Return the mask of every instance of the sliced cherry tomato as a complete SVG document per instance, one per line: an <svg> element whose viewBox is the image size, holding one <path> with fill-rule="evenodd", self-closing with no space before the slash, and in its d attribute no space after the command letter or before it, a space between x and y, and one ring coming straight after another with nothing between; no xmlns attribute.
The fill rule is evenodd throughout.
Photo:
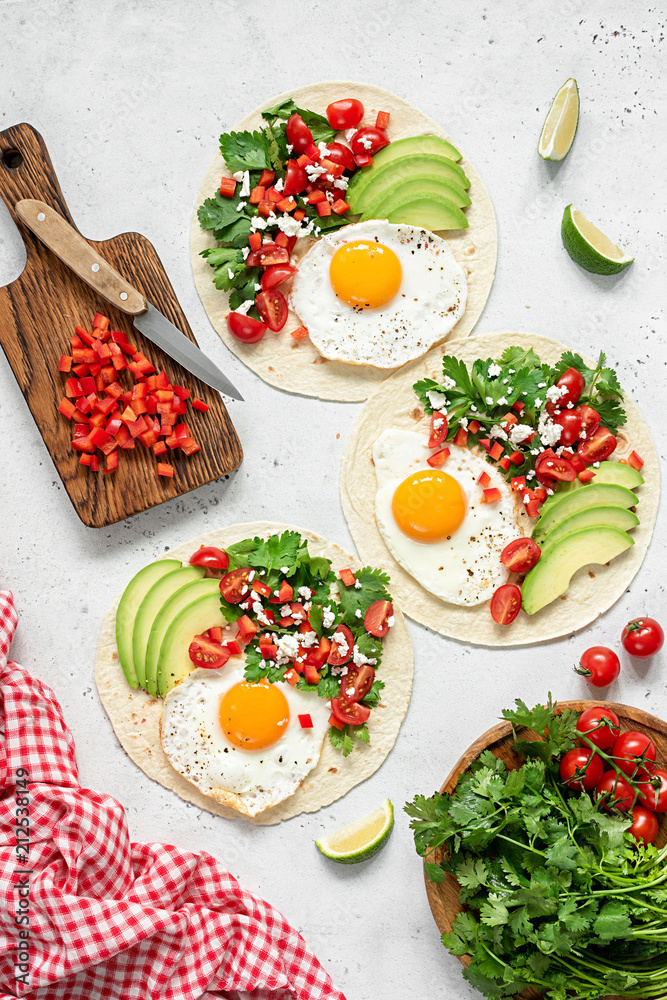
<svg viewBox="0 0 667 1000"><path fill-rule="evenodd" d="M580 658L579 666L574 668L577 673L585 677L589 683L596 687L606 687L618 678L620 671L620 661L615 652L607 647L595 646L584 651Z"/></svg>
<svg viewBox="0 0 667 1000"><path fill-rule="evenodd" d="M309 146L313 144L313 138L312 133L299 114L295 112L289 118L286 125L286 133L287 143L290 144L297 153L303 153Z"/></svg>
<svg viewBox="0 0 667 1000"><path fill-rule="evenodd" d="M219 548L212 546L200 546L200 548L194 552L189 561L191 565L221 570L226 570L229 564L229 558L226 552Z"/></svg>
<svg viewBox="0 0 667 1000"><path fill-rule="evenodd" d="M383 129L372 126L368 126L360 129L351 137L350 145L355 155L360 155L367 154L372 155L391 143Z"/></svg>
<svg viewBox="0 0 667 1000"><path fill-rule="evenodd" d="M341 166L346 170L353 172L356 168L354 157L350 149L342 143L335 142L327 143L327 158L333 162Z"/></svg>
<svg viewBox="0 0 667 1000"><path fill-rule="evenodd" d="M553 423L561 427L561 433L558 444L567 447L573 444L579 438L582 425L582 419L576 410L563 410L553 417Z"/></svg>
<svg viewBox="0 0 667 1000"><path fill-rule="evenodd" d="M611 753L617 765L623 772L632 777L636 775L639 769L642 779L647 774L646 765L656 762L656 747L650 737L638 731L631 730L622 733L613 746Z"/></svg>
<svg viewBox="0 0 667 1000"><path fill-rule="evenodd" d="M664 632L662 627L654 618L642 617L631 621L625 627L622 634L622 640L625 650L634 657L642 659L650 657L661 650L664 644Z"/></svg>
<svg viewBox="0 0 667 1000"><path fill-rule="evenodd" d="M369 633L377 637L381 637L385 636L394 622L393 615L393 606L390 601L380 600L373 603L368 609L364 617L364 626Z"/></svg>
<svg viewBox="0 0 667 1000"><path fill-rule="evenodd" d="M636 840L641 842L646 845L653 843L658 835L659 825L657 818L652 812L640 805L635 805L632 811L632 816L633 822L627 832L633 836Z"/></svg>
<svg viewBox="0 0 667 1000"><path fill-rule="evenodd" d="M610 430L601 426L584 440L580 442L577 448L577 453L585 463L588 465L605 460L611 455L616 448L617 444L617 440Z"/></svg>
<svg viewBox="0 0 667 1000"><path fill-rule="evenodd" d="M348 662L352 657L354 646L354 639L350 630L346 625L339 624L331 638L331 647L328 655L327 662L334 666L340 666Z"/></svg>
<svg viewBox="0 0 667 1000"><path fill-rule="evenodd" d="M330 700L333 713L339 721L353 725L360 725L366 722L370 715L370 709L359 702L349 702L345 701L340 698L334 698Z"/></svg>
<svg viewBox="0 0 667 1000"><path fill-rule="evenodd" d="M577 791L587 791L599 784L603 775L604 769L602 760L591 748L574 748L565 754L560 763L560 776L563 782L571 789Z"/></svg>
<svg viewBox="0 0 667 1000"><path fill-rule="evenodd" d="M266 332L266 326L258 320L238 312L230 312L227 317L227 325L229 330L236 339L244 343L255 343L260 341Z"/></svg>
<svg viewBox="0 0 667 1000"><path fill-rule="evenodd" d="M560 388L566 387L567 392L561 396L556 405L560 408L566 407L568 403L577 403L585 387L585 380L583 375L576 369L571 367L566 370L556 384Z"/></svg>
<svg viewBox="0 0 667 1000"><path fill-rule="evenodd" d="M331 127L337 131L356 127L362 119L364 114L364 107L361 101L357 99L342 99L331 103L327 106L326 113L327 118Z"/></svg>
<svg viewBox="0 0 667 1000"><path fill-rule="evenodd" d="M276 287L269 290L260 292L256 297L255 304L261 318L268 328L275 332L279 332L284 327L288 314L288 308L286 300L283 294Z"/></svg>
<svg viewBox="0 0 667 1000"><path fill-rule="evenodd" d="M590 437L598 428L601 422L600 414L590 406L586 404L582 404L576 408L575 412L581 417L582 423L580 432L580 436Z"/></svg>
<svg viewBox="0 0 667 1000"><path fill-rule="evenodd" d="M231 655L230 651L224 646L218 642L211 640L207 635L195 635L193 642L189 646L188 653L191 660L196 666L209 669L216 669L224 665Z"/></svg>
<svg viewBox="0 0 667 1000"><path fill-rule="evenodd" d="M638 784L639 800L642 805L654 812L659 813L667 812L667 770L657 768L652 770L650 778Z"/></svg>
<svg viewBox="0 0 667 1000"><path fill-rule="evenodd" d="M506 584L497 588L491 600L490 609L491 616L497 624L506 625L511 624L516 618L521 608L521 592L518 586L511 584Z"/></svg>
<svg viewBox="0 0 667 1000"><path fill-rule="evenodd" d="M547 456L541 460L538 459L535 469L536 476L541 485L551 489L555 481L564 482L572 482L576 477L576 470L570 461L566 458L554 456Z"/></svg>
<svg viewBox="0 0 667 1000"><path fill-rule="evenodd" d="M431 418L430 430L430 434L427 445L430 450L440 446L446 439L448 431L448 422L446 414L439 411L434 411Z"/></svg>
<svg viewBox="0 0 667 1000"><path fill-rule="evenodd" d="M236 569L228 573L220 580L219 589L224 599L233 604L240 603L244 598L248 592L248 580L253 571L250 567L246 567Z"/></svg>
<svg viewBox="0 0 667 1000"><path fill-rule="evenodd" d="M304 168L300 167L295 159L289 159L287 163L286 175L282 194L286 197L301 193L305 188L308 182L308 177Z"/></svg>
<svg viewBox="0 0 667 1000"><path fill-rule="evenodd" d="M261 281L262 291L267 291L282 283L292 277L298 272L297 268L288 264L278 264L267 268L262 275Z"/></svg>
<svg viewBox="0 0 667 1000"><path fill-rule="evenodd" d="M272 242L263 244L256 250L252 251L245 262L248 267L256 267L254 266L268 267L279 264L285 264L289 263L289 250L285 247L279 247L277 243Z"/></svg>
<svg viewBox="0 0 667 1000"><path fill-rule="evenodd" d="M537 563L541 555L541 550L538 544L527 536L510 542L501 552L501 561L511 572L520 573L526 573Z"/></svg>
<svg viewBox="0 0 667 1000"><path fill-rule="evenodd" d="M634 790L624 777L613 770L605 771L595 790L596 797L603 795L607 796L605 806L608 810L614 808L621 812L627 812L635 798Z"/></svg>
<svg viewBox="0 0 667 1000"><path fill-rule="evenodd" d="M577 731L586 736L595 746L606 751L613 745L620 734L620 723L617 715L612 709L602 706L598 706L585 710L581 715L577 723Z"/></svg>
<svg viewBox="0 0 667 1000"><path fill-rule="evenodd" d="M353 664L348 668L348 672L341 679L341 700L348 702L358 702L364 699L371 689L375 678L375 670L370 664L364 664L357 666Z"/></svg>

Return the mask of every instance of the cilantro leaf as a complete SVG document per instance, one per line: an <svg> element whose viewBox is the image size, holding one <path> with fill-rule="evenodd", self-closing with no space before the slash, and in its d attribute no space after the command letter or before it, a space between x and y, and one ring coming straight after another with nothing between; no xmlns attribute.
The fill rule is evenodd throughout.
<svg viewBox="0 0 667 1000"><path fill-rule="evenodd" d="M442 388L435 380L426 378L414 384L413 387L426 413L431 414L434 408L429 398L428 393L430 391L442 393Z"/></svg>
<svg viewBox="0 0 667 1000"><path fill-rule="evenodd" d="M363 704L370 708L377 707L381 699L381 692L385 685L382 680L375 679L371 688L367 695L363 699Z"/></svg>
<svg viewBox="0 0 667 1000"><path fill-rule="evenodd" d="M517 370L524 368L535 368L540 366L540 360L538 356L532 348L523 348L517 345L513 345L505 349L502 354L500 360L502 367L507 368L513 368Z"/></svg>
<svg viewBox="0 0 667 1000"><path fill-rule="evenodd" d="M355 573L357 582L361 584L361 588L347 587L340 580L336 581L339 594L339 603L342 614L342 622L352 628L359 625L369 607L378 600L391 600L387 587L390 581L388 575L382 570L369 567L365 567ZM357 611L361 612L360 616L355 615Z"/></svg>
<svg viewBox="0 0 667 1000"><path fill-rule="evenodd" d="M342 752L343 756L346 757L354 750L354 742L349 733L349 727L346 725L340 730L333 726L329 727L329 739L334 748Z"/></svg>
<svg viewBox="0 0 667 1000"><path fill-rule="evenodd" d="M260 273L259 268L247 268L241 250L230 247L217 247L207 249L201 252L201 256L205 258L213 270L213 280L217 289L227 291L238 286L243 287L248 283L252 282L253 286L259 279Z"/></svg>
<svg viewBox="0 0 667 1000"><path fill-rule="evenodd" d="M333 140L336 134L325 117L315 112L298 107L291 98L262 112L262 117L271 124L277 119L287 121L293 113L298 113L311 132L315 144L321 141L327 143Z"/></svg>
<svg viewBox="0 0 667 1000"><path fill-rule="evenodd" d="M255 169L271 169L271 161L269 153L269 144L266 134L262 131L242 131L225 133L220 136L220 151L230 172L234 173L240 170Z"/></svg>

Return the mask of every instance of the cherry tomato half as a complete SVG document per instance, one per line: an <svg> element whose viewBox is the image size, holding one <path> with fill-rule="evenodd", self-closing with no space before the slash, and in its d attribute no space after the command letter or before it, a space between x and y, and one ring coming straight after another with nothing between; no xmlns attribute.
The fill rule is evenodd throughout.
<svg viewBox="0 0 667 1000"><path fill-rule="evenodd" d="M661 650L664 644L664 632L661 626L654 618L642 617L631 621L625 627L622 634L622 640L625 650L634 657L642 659L650 657Z"/></svg>
<svg viewBox="0 0 667 1000"><path fill-rule="evenodd" d="M384 637L387 633L394 622L393 615L393 606L390 601L380 600L373 603L366 612L364 619L364 626L369 633L377 637Z"/></svg>
<svg viewBox="0 0 667 1000"><path fill-rule="evenodd" d="M282 283L295 275L298 271L297 267L287 264L278 264L267 268L262 275L261 282L262 291L267 291Z"/></svg>
<svg viewBox="0 0 667 1000"><path fill-rule="evenodd" d="M286 133L287 143L290 144L297 153L303 153L307 147L313 143L313 138L312 133L299 114L295 112L289 118L286 125Z"/></svg>
<svg viewBox="0 0 667 1000"><path fill-rule="evenodd" d="M597 706L585 710L581 715L577 723L577 731L587 737L597 747L604 750L608 749L613 745L620 734L620 724L618 716L612 709L602 706Z"/></svg>
<svg viewBox="0 0 667 1000"><path fill-rule="evenodd" d="M360 725L366 722L370 715L370 709L359 702L349 702L345 701L340 698L333 698L331 701L331 707L334 715L341 723L348 723L352 725Z"/></svg>
<svg viewBox="0 0 667 1000"><path fill-rule="evenodd" d="M349 147L341 143L335 142L327 143L327 158L333 162L341 166L346 170L353 172L356 168L353 155Z"/></svg>
<svg viewBox="0 0 667 1000"><path fill-rule="evenodd" d="M588 465L605 460L611 455L616 448L617 444L617 440L610 430L601 426L584 440L580 442L577 448L577 452L583 461Z"/></svg>
<svg viewBox="0 0 667 1000"><path fill-rule="evenodd" d="M580 435L583 433L586 439L599 428L601 421L600 414L590 406L586 404L582 404L576 408L575 412L581 417L582 423L580 431Z"/></svg>
<svg viewBox="0 0 667 1000"><path fill-rule="evenodd" d="M634 800L635 794L632 787L623 776L619 775L613 770L605 771L595 790L596 797L603 795L607 796L605 808L610 809L614 808L621 812L627 812Z"/></svg>
<svg viewBox="0 0 667 1000"><path fill-rule="evenodd" d="M585 387L585 380L583 375L576 369L571 367L565 371L556 384L560 388L566 387L567 392L560 397L557 405L561 408L566 407L568 403L577 403Z"/></svg>
<svg viewBox="0 0 667 1000"><path fill-rule="evenodd" d="M326 111L326 116L331 127L337 131L356 127L362 119L364 114L364 107L361 101L354 99L341 99L328 105Z"/></svg>
<svg viewBox="0 0 667 1000"><path fill-rule="evenodd" d="M537 460L535 469L536 477L542 486L551 487L555 481L564 482L572 482L576 477L576 470L570 461L564 457L548 456Z"/></svg>
<svg viewBox="0 0 667 1000"><path fill-rule="evenodd" d="M561 434L557 444L569 447L579 438L582 425L582 416L575 410L563 410L553 417L553 423L561 427Z"/></svg>
<svg viewBox="0 0 667 1000"><path fill-rule="evenodd" d="M305 169L299 166L295 159L289 159L287 164L286 175L282 194L286 197L300 193L306 186L308 179Z"/></svg>
<svg viewBox="0 0 667 1000"><path fill-rule="evenodd" d="M639 798L639 802L644 806L654 812L659 813L667 812L667 770L656 768L651 772L651 778L638 784ZM652 785L652 781L656 781L656 786Z"/></svg>
<svg viewBox="0 0 667 1000"><path fill-rule="evenodd" d="M249 567L234 569L228 573L220 580L219 589L224 599L233 604L240 603L248 592L248 581L253 570Z"/></svg>
<svg viewBox="0 0 667 1000"><path fill-rule="evenodd" d="M346 625L339 624L331 638L331 647L326 661L333 666L340 666L348 662L352 657L354 645L354 640L351 631Z"/></svg>
<svg viewBox="0 0 667 1000"><path fill-rule="evenodd" d="M353 664L348 669L348 673L341 678L340 690L341 692L341 700L349 702L358 702L364 699L371 689L375 678L375 670L370 664L364 664L357 666Z"/></svg>
<svg viewBox="0 0 667 1000"><path fill-rule="evenodd" d="M439 411L434 411L431 418L430 430L430 434L427 445L430 450L440 446L446 439L448 431L448 422L446 414Z"/></svg>
<svg viewBox="0 0 667 1000"><path fill-rule="evenodd" d="M368 154L372 155L391 143L384 130L373 126L369 126L358 130L351 138L350 143L352 150L355 155Z"/></svg>
<svg viewBox="0 0 667 1000"><path fill-rule="evenodd" d="M601 646L593 646L583 652L580 658L579 666L574 668L576 672L585 677L591 685L598 687L604 687L616 680L620 672L620 662L616 653L607 647Z"/></svg>
<svg viewBox="0 0 667 1000"><path fill-rule="evenodd" d="M216 669L224 665L232 654L226 647L219 643L212 640L206 635L199 634L195 636L193 641L190 645L188 651L189 656L192 662L198 667L209 669Z"/></svg>
<svg viewBox="0 0 667 1000"><path fill-rule="evenodd" d="M598 784L603 776L604 768L602 760L591 748L574 748L565 754L560 763L560 776L563 782L571 789L577 791L589 790Z"/></svg>
<svg viewBox="0 0 667 1000"><path fill-rule="evenodd" d="M227 317L227 325L229 330L236 339L244 343L257 343L262 339L266 331L266 326L259 321L251 317L238 312L230 312Z"/></svg>
<svg viewBox="0 0 667 1000"><path fill-rule="evenodd" d="M288 308L286 300L282 293L276 287L269 290L260 292L255 299L255 305L262 320L268 328L275 332L279 332L285 324L288 314Z"/></svg>
<svg viewBox="0 0 667 1000"><path fill-rule="evenodd" d="M497 624L506 625L511 624L516 618L521 608L521 592L518 586L511 584L500 585L495 592L491 599L490 612L493 619Z"/></svg>
<svg viewBox="0 0 667 1000"><path fill-rule="evenodd" d="M614 744L611 753L618 767L625 773L632 777L636 775L639 769L641 778L646 777L647 771L645 765L654 763L656 759L656 748L649 736L637 731L625 731L621 735Z"/></svg>
<svg viewBox="0 0 667 1000"><path fill-rule="evenodd" d="M289 264L289 250L272 242L263 244L259 249L251 252L246 261L247 267L254 267L256 266L267 267L279 264Z"/></svg>
<svg viewBox="0 0 667 1000"><path fill-rule="evenodd" d="M541 550L538 544L530 538L522 537L507 544L501 553L501 562L513 573L526 573L537 563L541 555Z"/></svg>
<svg viewBox="0 0 667 1000"><path fill-rule="evenodd" d="M219 548L212 546L202 546L193 553L189 561L191 565L221 570L226 570L229 564L229 558L226 552Z"/></svg>
<svg viewBox="0 0 667 1000"><path fill-rule="evenodd" d="M627 832L633 836L636 840L641 842L646 845L653 843L658 835L659 828L659 824L655 815L647 809L640 805L635 805L632 811L632 816L633 822Z"/></svg>

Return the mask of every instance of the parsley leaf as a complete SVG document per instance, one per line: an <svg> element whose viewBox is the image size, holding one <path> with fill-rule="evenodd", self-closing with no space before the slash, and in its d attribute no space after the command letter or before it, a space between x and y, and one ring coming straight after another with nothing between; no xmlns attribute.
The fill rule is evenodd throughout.
<svg viewBox="0 0 667 1000"><path fill-rule="evenodd" d="M268 139L264 131L242 131L225 133L220 136L220 151L230 172L234 173L240 170L255 169L271 169L271 163Z"/></svg>
<svg viewBox="0 0 667 1000"><path fill-rule="evenodd" d="M342 730L332 726L329 729L329 738L331 743L334 748L342 752L343 756L346 757L354 750L354 742L349 732L349 726L345 725Z"/></svg>
<svg viewBox="0 0 667 1000"><path fill-rule="evenodd" d="M213 270L213 281L218 289L227 291L234 287L241 275L243 279L241 287L248 283L254 284L259 280L260 272L259 268L247 268L241 250L230 247L218 247L205 249L200 255L205 258ZM253 293L250 297L254 298L255 294L253 289Z"/></svg>
<svg viewBox="0 0 667 1000"><path fill-rule="evenodd" d="M383 570L365 567L355 574L357 582L361 584L361 588L347 587L340 580L336 581L339 594L339 600L343 623L352 628L358 627L370 605L379 600L391 600L387 587L390 581L389 577ZM358 610L362 613L359 617L355 614Z"/></svg>

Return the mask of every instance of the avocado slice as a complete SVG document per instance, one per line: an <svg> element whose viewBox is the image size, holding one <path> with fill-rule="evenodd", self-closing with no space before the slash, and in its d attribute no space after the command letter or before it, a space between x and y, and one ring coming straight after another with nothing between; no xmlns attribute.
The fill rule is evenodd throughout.
<svg viewBox="0 0 667 1000"><path fill-rule="evenodd" d="M612 484L589 485L584 488L560 495L558 501L542 511L532 533L532 538L539 544L559 523L582 510L597 506L617 506L628 508L635 506L638 502L636 495L624 487Z"/></svg>
<svg viewBox="0 0 667 1000"><path fill-rule="evenodd" d="M360 221L365 221L369 219L386 219L395 204L416 197L435 195L440 195L458 207L463 208L471 203L469 196L462 188L455 184L431 178L427 175L415 175L407 179L398 182L392 190L387 190L365 208Z"/></svg>
<svg viewBox="0 0 667 1000"><path fill-rule="evenodd" d="M583 528L566 535L553 544L526 575L522 587L522 608L531 616L567 591L572 577L582 567L592 564L605 564L633 545L633 539L625 532L613 527L596 525Z"/></svg>
<svg viewBox="0 0 667 1000"><path fill-rule="evenodd" d="M188 649L196 634L201 634L211 627L228 625L221 609L219 592L200 597L185 607L174 617L166 631L159 654L157 673L157 683L160 696L164 698L170 689L180 680L195 668L188 654Z"/></svg>
<svg viewBox="0 0 667 1000"><path fill-rule="evenodd" d="M598 506L584 509L560 522L553 530L549 532L540 544L542 555L546 553L550 547L566 535L582 528L597 525L615 527L620 530L627 531L631 530L639 524L639 519L635 513L623 507L617 506Z"/></svg>
<svg viewBox="0 0 667 1000"><path fill-rule="evenodd" d="M131 579L121 597L116 614L116 640L120 662L128 684L135 689L139 687L133 656L132 641L134 623L137 611L143 599L155 582L165 575L181 567L181 560L163 559L152 563L144 567Z"/></svg>
<svg viewBox="0 0 667 1000"><path fill-rule="evenodd" d="M355 213L365 211L370 203L392 190L394 186L418 175L456 185L462 192L470 188L470 182L461 167L448 158L431 153L419 153L393 159L379 168L368 181L367 172L375 170L375 166L356 172L348 185L346 199Z"/></svg>
<svg viewBox="0 0 667 1000"><path fill-rule="evenodd" d="M585 485L577 478L571 483L563 483L557 492L547 498L541 509L543 511L561 498L563 494L582 488L589 488L594 485L609 484L617 485L634 490L645 483L640 473L632 467L618 462L609 461L600 463L599 467L590 469L595 473L595 478Z"/></svg>
<svg viewBox="0 0 667 1000"><path fill-rule="evenodd" d="M215 595L219 598L219 579L203 578L187 584L166 600L156 615L151 628L147 646L145 666L146 688L151 695L157 698L158 692L157 679L159 654L165 634L170 624L180 611L199 598L208 595Z"/></svg>
<svg viewBox="0 0 667 1000"><path fill-rule="evenodd" d="M166 600L185 585L204 576L206 568L187 565L179 568L165 575L152 586L143 599L137 611L133 627L132 646L134 665L138 683L141 687L146 688L146 651L151 629L156 616Z"/></svg>
<svg viewBox="0 0 667 1000"><path fill-rule="evenodd" d="M449 161L464 182L462 186L469 187L470 183L463 170L456 162L461 158L457 150L447 142L436 136L428 135L422 135L392 142L374 155L374 161L372 165L361 170L355 172L347 190L347 199L352 208L352 203L349 199L358 197L368 184L374 183L380 171L393 161L400 159L410 159L414 156L426 154Z"/></svg>
<svg viewBox="0 0 667 1000"><path fill-rule="evenodd" d="M447 199L439 195L432 194L427 196L413 198L396 204L387 215L389 223L411 225L432 231L437 230L455 230L469 228L468 220L460 208Z"/></svg>

